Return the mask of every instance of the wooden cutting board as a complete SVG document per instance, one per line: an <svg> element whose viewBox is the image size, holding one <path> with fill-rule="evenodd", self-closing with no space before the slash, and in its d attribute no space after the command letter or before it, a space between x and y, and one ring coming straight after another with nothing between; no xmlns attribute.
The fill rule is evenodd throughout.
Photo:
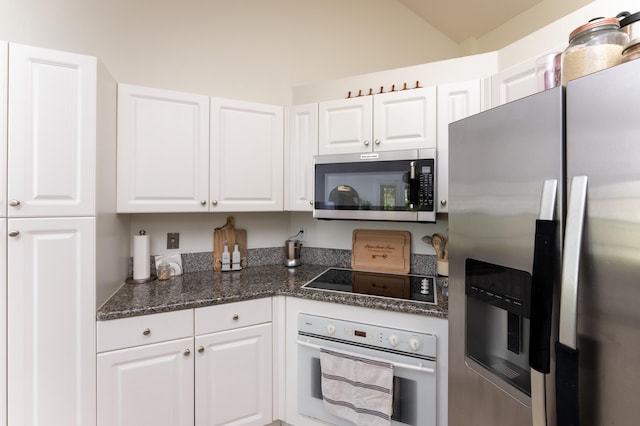
<svg viewBox="0 0 640 426"><path fill-rule="evenodd" d="M240 229L236 229L234 225L235 221L234 216L229 216L225 225L214 229L214 242L213 246L214 256L214 271L221 271L222 267L222 253L224 249L224 243L227 241L229 253L232 253L235 243L238 243L241 259L241 267L246 268L248 263L247 260L247 235L246 230Z"/></svg>
<svg viewBox="0 0 640 426"><path fill-rule="evenodd" d="M389 273L406 274L410 272L411 236L410 232L405 231L365 230L355 229L352 235L352 252L351 265L352 269L359 270Z"/></svg>

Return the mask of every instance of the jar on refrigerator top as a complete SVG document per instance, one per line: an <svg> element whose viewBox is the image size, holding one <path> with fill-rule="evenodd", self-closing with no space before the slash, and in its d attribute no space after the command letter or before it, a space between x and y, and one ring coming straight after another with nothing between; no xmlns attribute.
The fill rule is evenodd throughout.
<svg viewBox="0 0 640 426"><path fill-rule="evenodd" d="M622 57L622 50L629 40L627 34L619 30L619 20L615 18L596 18L570 32L569 44L562 54L562 80L563 86L571 80L620 64Z"/></svg>

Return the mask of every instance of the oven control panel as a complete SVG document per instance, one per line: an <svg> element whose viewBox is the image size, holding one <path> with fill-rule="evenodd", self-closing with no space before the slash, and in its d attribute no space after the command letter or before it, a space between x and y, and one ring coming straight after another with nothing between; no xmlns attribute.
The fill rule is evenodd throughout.
<svg viewBox="0 0 640 426"><path fill-rule="evenodd" d="M428 333L405 330L326 317L300 313L298 317L298 330L299 334L356 344L361 344L383 349L436 358L436 336Z"/></svg>

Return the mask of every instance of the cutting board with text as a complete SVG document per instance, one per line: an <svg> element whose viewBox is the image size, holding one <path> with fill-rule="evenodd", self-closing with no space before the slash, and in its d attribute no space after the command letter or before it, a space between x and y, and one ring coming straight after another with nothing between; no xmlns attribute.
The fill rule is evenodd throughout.
<svg viewBox="0 0 640 426"><path fill-rule="evenodd" d="M367 230L357 229L353 231L352 240L352 252L351 265L352 269L388 273L407 274L410 270L411 242L411 233L406 231Z"/></svg>

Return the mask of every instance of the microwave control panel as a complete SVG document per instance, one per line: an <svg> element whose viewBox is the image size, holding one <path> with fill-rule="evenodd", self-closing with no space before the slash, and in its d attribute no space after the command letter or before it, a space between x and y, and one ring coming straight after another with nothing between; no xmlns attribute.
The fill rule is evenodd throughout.
<svg viewBox="0 0 640 426"><path fill-rule="evenodd" d="M420 210L425 211L434 211L435 206L434 205L435 192L434 187L435 181L434 177L435 169L435 163L434 159L423 159L419 161L419 202Z"/></svg>

